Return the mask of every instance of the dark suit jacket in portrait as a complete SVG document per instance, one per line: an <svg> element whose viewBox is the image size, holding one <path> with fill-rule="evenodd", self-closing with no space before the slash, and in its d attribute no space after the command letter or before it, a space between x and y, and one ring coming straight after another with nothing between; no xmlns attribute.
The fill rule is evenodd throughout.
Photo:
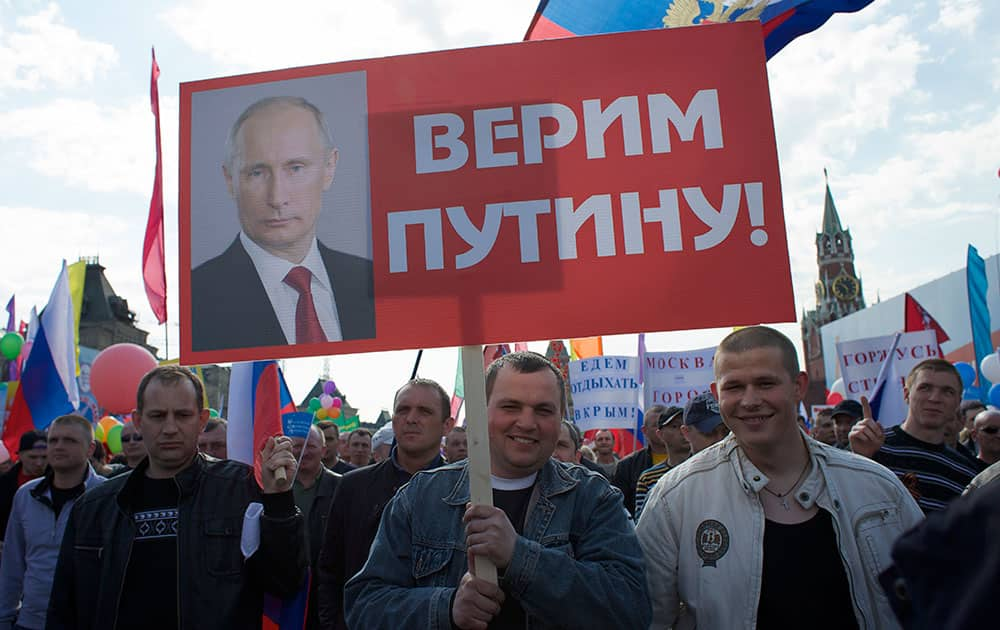
<svg viewBox="0 0 1000 630"><path fill-rule="evenodd" d="M251 259L237 237L224 253L207 261L193 270L191 277L192 331L192 350L202 351L289 344ZM318 248L331 283L343 340L368 339L375 337L374 295L372 262L367 259L333 250L318 242Z"/></svg>

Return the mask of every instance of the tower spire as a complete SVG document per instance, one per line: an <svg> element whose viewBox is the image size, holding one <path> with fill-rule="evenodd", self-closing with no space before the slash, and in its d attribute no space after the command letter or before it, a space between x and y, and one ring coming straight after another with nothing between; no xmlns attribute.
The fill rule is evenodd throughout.
<svg viewBox="0 0 1000 630"><path fill-rule="evenodd" d="M829 185L827 169L824 167L824 176L826 185L825 202L822 229L823 234L831 235L843 232L843 230L835 204L833 200Z"/></svg>

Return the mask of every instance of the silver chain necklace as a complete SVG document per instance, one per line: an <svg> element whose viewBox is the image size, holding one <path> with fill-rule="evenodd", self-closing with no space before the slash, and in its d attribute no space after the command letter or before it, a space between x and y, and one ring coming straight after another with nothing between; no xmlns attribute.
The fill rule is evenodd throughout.
<svg viewBox="0 0 1000 630"><path fill-rule="evenodd" d="M782 506L787 512L791 509L787 501L787 497L795 490L802 481L806 473L809 469L811 461L807 459L806 464L795 483L793 485L789 490L783 493L778 493L771 490L766 486L762 487L762 489L780 500Z"/></svg>

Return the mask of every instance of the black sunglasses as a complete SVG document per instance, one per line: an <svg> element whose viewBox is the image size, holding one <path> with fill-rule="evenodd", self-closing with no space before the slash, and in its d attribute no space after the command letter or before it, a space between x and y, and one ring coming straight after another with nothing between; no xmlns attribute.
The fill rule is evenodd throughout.
<svg viewBox="0 0 1000 630"><path fill-rule="evenodd" d="M995 426L983 427L980 431L989 435L994 435L1000 432L1000 427Z"/></svg>
<svg viewBox="0 0 1000 630"><path fill-rule="evenodd" d="M136 435L124 436L119 439L123 443L127 443L133 441L141 442L143 439L141 435L137 434Z"/></svg>

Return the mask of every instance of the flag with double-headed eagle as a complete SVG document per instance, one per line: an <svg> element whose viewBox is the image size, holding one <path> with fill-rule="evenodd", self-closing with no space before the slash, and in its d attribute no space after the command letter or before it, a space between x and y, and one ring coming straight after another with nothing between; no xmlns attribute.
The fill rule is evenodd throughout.
<svg viewBox="0 0 1000 630"><path fill-rule="evenodd" d="M870 4L873 0L542 0L524 39L534 40L660 28L672 28L705 24L757 20L762 24L766 54L769 59L794 39L819 28L835 13L855 12Z"/></svg>

